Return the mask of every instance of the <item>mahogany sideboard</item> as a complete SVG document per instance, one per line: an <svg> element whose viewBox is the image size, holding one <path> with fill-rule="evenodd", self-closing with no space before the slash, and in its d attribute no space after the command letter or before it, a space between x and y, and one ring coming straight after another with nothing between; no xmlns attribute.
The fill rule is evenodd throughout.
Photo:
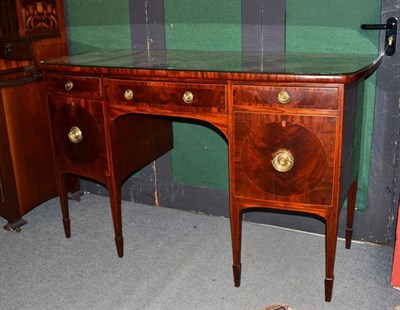
<svg viewBox="0 0 400 310"><path fill-rule="evenodd" d="M241 262L241 228L243 212L259 208L271 208L317 215L326 221L326 261L325 300L331 301L334 276L334 267L339 211L348 196L348 220L345 247L350 248L357 185L355 170L351 162L357 155L354 139L357 133L356 116L363 102L363 81L379 66L380 58L373 55L279 54L255 52L145 51L120 50L95 52L45 61L39 65L44 73L58 186L66 236L70 238L70 222L66 195L65 178L68 174L83 176L100 182L108 187L118 256L123 257L123 242L121 208L121 184L135 171L173 147L171 121L175 118L200 120L211 124L225 136L229 145L230 209L234 286L240 286Z"/></svg>

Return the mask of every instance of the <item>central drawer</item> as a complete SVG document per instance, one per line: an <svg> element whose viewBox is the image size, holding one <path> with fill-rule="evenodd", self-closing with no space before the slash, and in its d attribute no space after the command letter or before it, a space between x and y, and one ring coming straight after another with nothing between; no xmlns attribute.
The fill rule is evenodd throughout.
<svg viewBox="0 0 400 310"><path fill-rule="evenodd" d="M109 79L104 80L106 99L108 103L136 107L143 109L148 107L170 111L204 112L208 113L212 112L225 113L227 109L226 96L226 86L219 84L176 83L166 82L140 81L133 81Z"/></svg>

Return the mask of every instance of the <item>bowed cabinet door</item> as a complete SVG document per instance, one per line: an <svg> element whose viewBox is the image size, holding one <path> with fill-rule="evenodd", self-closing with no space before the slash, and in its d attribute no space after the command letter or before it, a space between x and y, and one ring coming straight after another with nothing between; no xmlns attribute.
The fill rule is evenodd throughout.
<svg viewBox="0 0 400 310"><path fill-rule="evenodd" d="M312 204L331 206L333 199L333 193L335 141L335 137L337 118L332 116L276 114L243 112L234 112L234 119L235 132L234 149L235 197L291 203Z"/></svg>
<svg viewBox="0 0 400 310"><path fill-rule="evenodd" d="M49 106L55 158L59 171L71 173L86 177L92 178L106 184L106 179L108 168L103 119L103 106L101 101L70 97L51 95L49 98Z"/></svg>

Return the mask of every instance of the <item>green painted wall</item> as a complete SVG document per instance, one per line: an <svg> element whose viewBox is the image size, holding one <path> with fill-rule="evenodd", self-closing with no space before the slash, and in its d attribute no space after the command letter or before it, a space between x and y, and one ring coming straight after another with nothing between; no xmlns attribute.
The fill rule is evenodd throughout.
<svg viewBox="0 0 400 310"><path fill-rule="evenodd" d="M376 53L378 44L378 32L361 30L360 25L364 23L380 23L381 0L337 0L333 1L327 0L286 0L286 48L288 52L308 52L329 53L371 54Z"/></svg>
<svg viewBox="0 0 400 310"><path fill-rule="evenodd" d="M128 0L65 0L66 10L69 26L70 53L74 54L101 49L131 49L131 44L130 23L128 5Z"/></svg>
<svg viewBox="0 0 400 310"><path fill-rule="evenodd" d="M360 25L364 23L380 23L381 0L338 0L334 1L328 0L286 0L286 52L346 53L353 54L372 54L377 53L379 44L379 32L361 30ZM363 210L367 208L368 185L370 169L370 162L375 102L376 75L375 74L367 80L364 94L365 98L362 124L360 161L359 162L359 182L356 205L358 210Z"/></svg>
<svg viewBox="0 0 400 310"><path fill-rule="evenodd" d="M241 51L241 0L164 0L164 7L166 30L166 43L167 49L190 50L228 50Z"/></svg>
<svg viewBox="0 0 400 310"><path fill-rule="evenodd" d="M166 43L167 49L200 50L228 50L241 51L241 0L164 0L166 32ZM228 178L228 151L227 144L223 138L211 129L207 127L182 123L174 123L174 148L172 152L173 166L173 177L175 182L227 190L229 185Z"/></svg>

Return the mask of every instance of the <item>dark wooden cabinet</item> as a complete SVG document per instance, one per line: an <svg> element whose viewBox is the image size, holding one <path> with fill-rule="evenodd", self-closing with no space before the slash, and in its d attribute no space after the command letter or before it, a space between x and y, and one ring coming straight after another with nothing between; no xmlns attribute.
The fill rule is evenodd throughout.
<svg viewBox="0 0 400 310"><path fill-rule="evenodd" d="M67 54L66 34L64 15L63 0L2 0L0 3L0 57L4 59L21 60L32 60L37 61L45 58L61 56Z"/></svg>
<svg viewBox="0 0 400 310"><path fill-rule="evenodd" d="M48 112L44 90L43 79L36 66L37 62L42 59L65 55L67 52L63 11L63 2L59 0L31 1L24 0L2 0L0 4L0 215L9 222L3 227L8 230L20 230L20 226L26 223L21 217L42 202L57 195L52 156L50 133L48 127Z"/></svg>
<svg viewBox="0 0 400 310"><path fill-rule="evenodd" d="M0 179L2 191L0 206L0 215L9 221L5 228L11 230L19 228L24 223L22 216L42 202L57 195L52 160L49 130L42 126L47 123L47 109L44 103L43 85L40 80L18 80L19 83L0 86Z"/></svg>

